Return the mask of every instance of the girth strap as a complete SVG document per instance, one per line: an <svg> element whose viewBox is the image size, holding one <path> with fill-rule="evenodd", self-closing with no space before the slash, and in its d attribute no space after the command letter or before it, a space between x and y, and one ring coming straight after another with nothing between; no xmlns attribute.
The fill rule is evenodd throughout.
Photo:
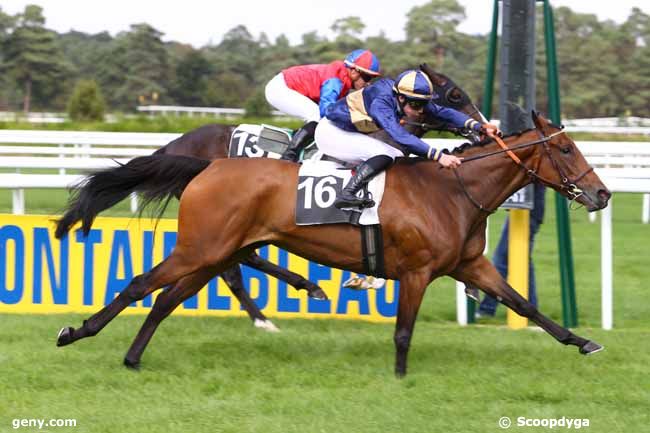
<svg viewBox="0 0 650 433"><path fill-rule="evenodd" d="M361 234L362 258L364 273L376 277L385 278L383 237L380 223L373 225L365 225L361 226Z"/></svg>

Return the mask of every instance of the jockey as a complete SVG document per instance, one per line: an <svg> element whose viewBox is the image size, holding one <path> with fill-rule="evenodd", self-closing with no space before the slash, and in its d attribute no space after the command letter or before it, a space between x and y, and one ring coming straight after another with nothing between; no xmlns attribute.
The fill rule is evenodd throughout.
<svg viewBox="0 0 650 433"><path fill-rule="evenodd" d="M414 117L425 112L441 119L456 127L466 127L473 130L488 133L499 133L498 128L488 123L481 124L463 113L450 108L439 106L432 102L433 86L427 75L420 70L407 70L399 75L395 81L388 79L381 79L360 91L351 93L331 107L326 116L318 125L315 134L318 147L323 153L349 163L358 164L356 171L334 204L337 208L364 207L372 207L375 203L370 199L360 198L356 195L363 185L376 175L390 166L396 157L401 157L411 153L438 161L443 167L454 168L461 164L461 158L439 151L407 131L400 124L400 119L405 116ZM403 151L366 134L384 129L390 137L404 149Z"/></svg>
<svg viewBox="0 0 650 433"><path fill-rule="evenodd" d="M352 89L358 90L366 86L375 77L379 76L380 65L378 59L371 51L358 49L349 54L344 61L337 61L327 64L317 64L293 66L282 71L269 81L265 89L265 95L268 102L277 109L290 115L304 119L307 123L295 132L291 143L281 159L297 162L301 150L313 141L314 131L319 120L324 117L328 108Z"/></svg>

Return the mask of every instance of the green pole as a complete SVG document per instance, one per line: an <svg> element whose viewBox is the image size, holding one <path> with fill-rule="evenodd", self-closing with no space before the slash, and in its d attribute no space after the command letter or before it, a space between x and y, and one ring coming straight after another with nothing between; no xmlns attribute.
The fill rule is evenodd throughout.
<svg viewBox="0 0 650 433"><path fill-rule="evenodd" d="M490 121L492 110L492 105L494 86L494 80L497 49L497 37L499 13L498 0L494 0L492 26L492 28L489 39L486 73L486 77L484 87L482 110L483 115ZM475 318L476 302L468 298L467 301L467 323L475 323Z"/></svg>
<svg viewBox="0 0 650 433"><path fill-rule="evenodd" d="M571 236L570 231L570 222L567 202L565 198L556 192L555 197L559 255L560 272L562 291L563 323L565 327L573 327L578 326L578 322L575 289ZM552 121L557 124L561 123L560 97L554 29L554 22L552 9L549 0L544 0L545 43L547 58L547 77L549 112Z"/></svg>
<svg viewBox="0 0 650 433"><path fill-rule="evenodd" d="M483 97L482 112L487 119L490 120L492 111L492 105L494 86L494 80L497 49L497 35L499 15L498 0L494 0L492 26L492 28L489 39L486 76Z"/></svg>

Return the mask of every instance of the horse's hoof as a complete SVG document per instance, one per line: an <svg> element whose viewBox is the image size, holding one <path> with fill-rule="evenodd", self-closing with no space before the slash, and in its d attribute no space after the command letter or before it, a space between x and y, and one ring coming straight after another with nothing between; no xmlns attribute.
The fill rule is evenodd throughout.
<svg viewBox="0 0 650 433"><path fill-rule="evenodd" d="M72 343L73 341L72 334L73 336L74 328L70 327L63 327L59 332L57 338L57 346L59 347L67 345Z"/></svg>
<svg viewBox="0 0 650 433"><path fill-rule="evenodd" d="M126 367L130 369L135 371L139 371L140 369L140 362L138 361L132 361L125 357L123 362Z"/></svg>
<svg viewBox="0 0 650 433"><path fill-rule="evenodd" d="M270 320L255 319L254 322L254 326L257 328L262 329L268 332L280 332L280 329L273 324Z"/></svg>
<svg viewBox="0 0 650 433"><path fill-rule="evenodd" d="M479 292L478 288L474 287L470 287L466 286L465 291L466 296L470 299L474 300L476 302L480 303L481 301L479 297Z"/></svg>
<svg viewBox="0 0 650 433"><path fill-rule="evenodd" d="M308 292L309 297L320 300L327 300L328 298L326 294L321 288L317 288Z"/></svg>
<svg viewBox="0 0 650 433"><path fill-rule="evenodd" d="M579 352L584 355L588 355L596 353L603 350L605 348L604 347L592 341L588 341L588 342L581 347L580 346Z"/></svg>

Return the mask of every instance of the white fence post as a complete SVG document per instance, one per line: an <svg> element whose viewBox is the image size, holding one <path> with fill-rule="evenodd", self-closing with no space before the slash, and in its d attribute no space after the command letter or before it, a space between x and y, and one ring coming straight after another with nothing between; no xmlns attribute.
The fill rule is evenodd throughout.
<svg viewBox="0 0 650 433"><path fill-rule="evenodd" d="M650 194L643 194L642 216L642 222L647 225L650 221Z"/></svg>
<svg viewBox="0 0 650 433"><path fill-rule="evenodd" d="M137 193L133 192L130 196L130 208L132 213L136 213L138 209L138 198Z"/></svg>
<svg viewBox="0 0 650 433"><path fill-rule="evenodd" d="M613 326L613 272L612 217L612 198L610 198L608 206L601 211L601 275L602 281L601 306L602 328L606 330L611 330Z"/></svg>
<svg viewBox="0 0 650 433"><path fill-rule="evenodd" d="M12 213L15 215L25 215L25 206L24 189L13 189L12 192Z"/></svg>
<svg viewBox="0 0 650 433"><path fill-rule="evenodd" d="M457 316L457 320L458 324L462 326L466 326L468 322L467 311L467 298L465 294L465 286L462 282L456 281L456 300Z"/></svg>

